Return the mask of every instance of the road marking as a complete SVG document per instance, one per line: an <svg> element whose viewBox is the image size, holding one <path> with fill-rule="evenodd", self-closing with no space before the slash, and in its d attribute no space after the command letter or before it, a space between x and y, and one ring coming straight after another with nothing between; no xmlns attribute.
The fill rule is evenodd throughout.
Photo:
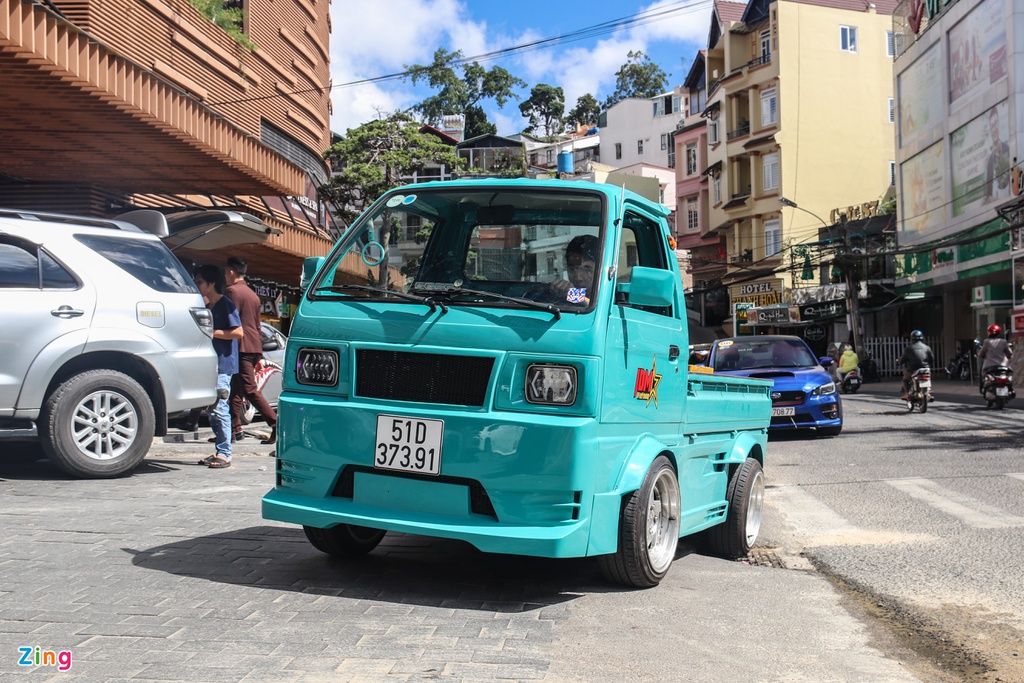
<svg viewBox="0 0 1024 683"><path fill-rule="evenodd" d="M783 515L799 533L803 544L808 547L819 546L904 544L915 542L929 542L937 540L934 536L926 534L911 534L899 532L879 531L858 528L801 487L787 486L768 489L766 493L768 502Z"/></svg>
<svg viewBox="0 0 1024 683"><path fill-rule="evenodd" d="M1002 510L971 497L941 486L929 480L928 479L903 479L886 481L887 484L932 507L959 519L970 526L977 528L1004 528L1024 526L1024 518L1007 514Z"/></svg>
<svg viewBox="0 0 1024 683"><path fill-rule="evenodd" d="M1023 481L1024 481L1024 473L1008 473L1006 476L1017 479Z"/></svg>

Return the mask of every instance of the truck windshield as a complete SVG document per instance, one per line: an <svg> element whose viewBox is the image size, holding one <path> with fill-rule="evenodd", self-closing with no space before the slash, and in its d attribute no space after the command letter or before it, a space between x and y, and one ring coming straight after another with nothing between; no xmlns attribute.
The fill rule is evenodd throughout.
<svg viewBox="0 0 1024 683"><path fill-rule="evenodd" d="M403 188L386 195L353 225L308 292L312 298L340 298L357 297L410 302L423 297L453 306L468 304L524 307L522 300L547 304L537 310L587 311L598 287L605 206L601 193L570 189L528 189L521 186L494 186L486 188Z"/></svg>

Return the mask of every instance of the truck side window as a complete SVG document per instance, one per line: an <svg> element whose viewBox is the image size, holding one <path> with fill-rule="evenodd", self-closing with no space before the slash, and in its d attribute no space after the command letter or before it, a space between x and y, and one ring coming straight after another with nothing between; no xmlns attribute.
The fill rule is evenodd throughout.
<svg viewBox="0 0 1024 683"><path fill-rule="evenodd" d="M627 212L623 224L618 263L617 285L629 283L632 267L637 266L664 269L668 269L662 232L656 223L640 215ZM616 294L616 303L648 311L660 315L673 316L671 308L661 307L633 306L628 303L628 291Z"/></svg>

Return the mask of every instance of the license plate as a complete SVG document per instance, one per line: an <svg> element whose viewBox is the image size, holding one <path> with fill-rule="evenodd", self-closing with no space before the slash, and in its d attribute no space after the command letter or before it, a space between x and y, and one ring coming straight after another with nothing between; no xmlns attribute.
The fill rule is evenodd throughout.
<svg viewBox="0 0 1024 683"><path fill-rule="evenodd" d="M930 380L923 380L919 382L919 386L922 388L929 388L932 386Z"/></svg>
<svg viewBox="0 0 1024 683"><path fill-rule="evenodd" d="M999 396L1007 396L1009 392L1007 387L997 387L996 390L996 395Z"/></svg>
<svg viewBox="0 0 1024 683"><path fill-rule="evenodd" d="M378 415L374 456L374 467L377 468L435 475L439 474L442 440L444 424L442 420L423 419L392 415Z"/></svg>
<svg viewBox="0 0 1024 683"><path fill-rule="evenodd" d="M793 416L795 415L795 407L772 407L772 417Z"/></svg>

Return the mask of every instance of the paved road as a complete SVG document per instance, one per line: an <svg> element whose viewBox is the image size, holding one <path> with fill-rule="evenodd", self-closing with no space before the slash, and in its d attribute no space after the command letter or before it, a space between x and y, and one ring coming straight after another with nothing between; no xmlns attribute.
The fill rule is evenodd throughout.
<svg viewBox="0 0 1024 683"><path fill-rule="evenodd" d="M274 481L273 449L248 439L237 444L234 467L216 472L194 463L210 449L205 442L159 444L131 478L91 482L64 478L45 461L17 461L9 448L0 452L0 519L5 532L0 542L0 680L18 672L38 681L496 681L866 681L899 683L922 680L909 669L914 660L858 615L853 605L820 574L708 558L684 546L667 579L655 590L629 591L605 584L590 560L559 561L484 554L458 542L391 534L375 552L358 562L337 562L313 550L299 529L261 520L258 500ZM62 676L53 665L18 666L20 647L72 653L72 671ZM766 532L784 521L769 511Z"/></svg>

